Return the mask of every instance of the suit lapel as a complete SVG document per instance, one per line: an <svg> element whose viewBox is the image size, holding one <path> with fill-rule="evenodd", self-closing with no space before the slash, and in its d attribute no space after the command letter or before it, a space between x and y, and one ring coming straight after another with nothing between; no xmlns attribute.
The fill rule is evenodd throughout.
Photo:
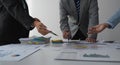
<svg viewBox="0 0 120 65"><path fill-rule="evenodd" d="M74 13L77 14L77 11L75 5L74 0L69 0L69 4L72 11L73 10ZM79 20L80 20L83 12L84 7L83 9L85 2L84 0L80 0L80 13L78 14L80 14L79 18L80 16Z"/></svg>
<svg viewBox="0 0 120 65"><path fill-rule="evenodd" d="M80 12L79 16L80 14L79 18L80 16L79 20L81 20L81 19L84 9L85 4L84 6L85 2L85 0L81 0L80 3Z"/></svg>
<svg viewBox="0 0 120 65"><path fill-rule="evenodd" d="M74 0L69 0L70 5L69 3L69 5L71 9L72 11L73 9L73 13L74 11L77 15L77 11L75 5Z"/></svg>
<svg viewBox="0 0 120 65"><path fill-rule="evenodd" d="M86 7L88 5L85 6L85 4L87 0L80 0L80 10L79 17L79 21L82 21L81 20L81 18L84 11L84 7ZM73 13L77 14L76 6L75 5L74 0L68 0L70 8L73 12ZM79 23L81 22L78 22L78 24Z"/></svg>

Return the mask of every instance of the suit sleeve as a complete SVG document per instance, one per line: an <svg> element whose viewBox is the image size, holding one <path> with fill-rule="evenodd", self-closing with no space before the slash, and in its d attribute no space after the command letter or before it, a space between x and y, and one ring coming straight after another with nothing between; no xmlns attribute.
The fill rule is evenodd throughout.
<svg viewBox="0 0 120 65"><path fill-rule="evenodd" d="M89 27L97 25L99 22L98 17L99 19L98 10L98 4L97 0L90 0L89 15ZM88 37L96 39L97 38L97 34L89 34Z"/></svg>
<svg viewBox="0 0 120 65"><path fill-rule="evenodd" d="M108 27L111 29L115 28L115 25L116 27L119 22L120 24L120 8L108 21L107 23L111 26Z"/></svg>
<svg viewBox="0 0 120 65"><path fill-rule="evenodd" d="M69 30L68 19L67 15L68 15L66 10L63 4L64 2L63 1L65 0L60 0L59 6L60 10L60 27L62 32L65 30Z"/></svg>
<svg viewBox="0 0 120 65"><path fill-rule="evenodd" d="M1 1L3 5L11 16L14 18L20 23L28 30L32 29L31 28L32 23L33 25L34 19L35 18L33 18L28 14L30 13L26 13L25 9L23 7L22 2L21 4L19 0L0 0Z"/></svg>

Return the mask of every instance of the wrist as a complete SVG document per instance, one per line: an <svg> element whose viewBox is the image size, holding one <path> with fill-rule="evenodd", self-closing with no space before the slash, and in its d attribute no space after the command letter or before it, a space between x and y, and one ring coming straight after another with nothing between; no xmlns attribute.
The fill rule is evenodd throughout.
<svg viewBox="0 0 120 65"><path fill-rule="evenodd" d="M38 25L42 23L39 21L35 20L33 24L35 27L40 26Z"/></svg>
<svg viewBox="0 0 120 65"><path fill-rule="evenodd" d="M33 23L35 27L39 25L37 24L41 24L41 22L38 18L34 18L34 23Z"/></svg>
<svg viewBox="0 0 120 65"><path fill-rule="evenodd" d="M105 23L103 23L104 27L107 28L109 27L109 24Z"/></svg>
<svg viewBox="0 0 120 65"><path fill-rule="evenodd" d="M41 21L37 18L34 18L35 21L39 21L39 22Z"/></svg>

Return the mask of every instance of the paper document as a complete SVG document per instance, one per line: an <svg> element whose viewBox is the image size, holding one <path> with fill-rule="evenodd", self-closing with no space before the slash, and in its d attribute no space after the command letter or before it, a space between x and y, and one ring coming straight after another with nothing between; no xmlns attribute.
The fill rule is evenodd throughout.
<svg viewBox="0 0 120 65"><path fill-rule="evenodd" d="M119 52L116 50L111 51L113 50L105 50L107 51L103 50L84 50L82 51L83 50L76 52L78 51L64 51L59 54L55 59L58 60L65 60L78 61L93 61L96 62L94 61L101 62L120 62L120 52Z"/></svg>
<svg viewBox="0 0 120 65"><path fill-rule="evenodd" d="M0 61L19 61L23 59L27 56L30 55L35 52L39 50L40 50L40 45L29 45L15 44L9 44L11 45L0 46Z"/></svg>
<svg viewBox="0 0 120 65"><path fill-rule="evenodd" d="M69 60L73 61L71 60L78 61L90 61L105 62L120 62L120 44L118 43L113 44L109 43L111 44L105 43L107 44L103 44L99 43L101 44L67 44L60 54L54 59L59 60Z"/></svg>

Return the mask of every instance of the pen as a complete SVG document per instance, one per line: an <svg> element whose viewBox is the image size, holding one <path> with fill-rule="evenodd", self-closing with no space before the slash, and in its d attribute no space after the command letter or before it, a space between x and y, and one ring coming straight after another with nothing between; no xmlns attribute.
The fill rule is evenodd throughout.
<svg viewBox="0 0 120 65"><path fill-rule="evenodd" d="M68 42L69 44L70 36L70 35L68 35Z"/></svg>
<svg viewBox="0 0 120 65"><path fill-rule="evenodd" d="M68 40L68 44L70 42L71 36L69 31L67 31Z"/></svg>
<svg viewBox="0 0 120 65"><path fill-rule="evenodd" d="M69 37L68 39L68 44L69 42Z"/></svg>
<svg viewBox="0 0 120 65"><path fill-rule="evenodd" d="M59 36L57 34L51 31L50 32L50 33L56 36Z"/></svg>

